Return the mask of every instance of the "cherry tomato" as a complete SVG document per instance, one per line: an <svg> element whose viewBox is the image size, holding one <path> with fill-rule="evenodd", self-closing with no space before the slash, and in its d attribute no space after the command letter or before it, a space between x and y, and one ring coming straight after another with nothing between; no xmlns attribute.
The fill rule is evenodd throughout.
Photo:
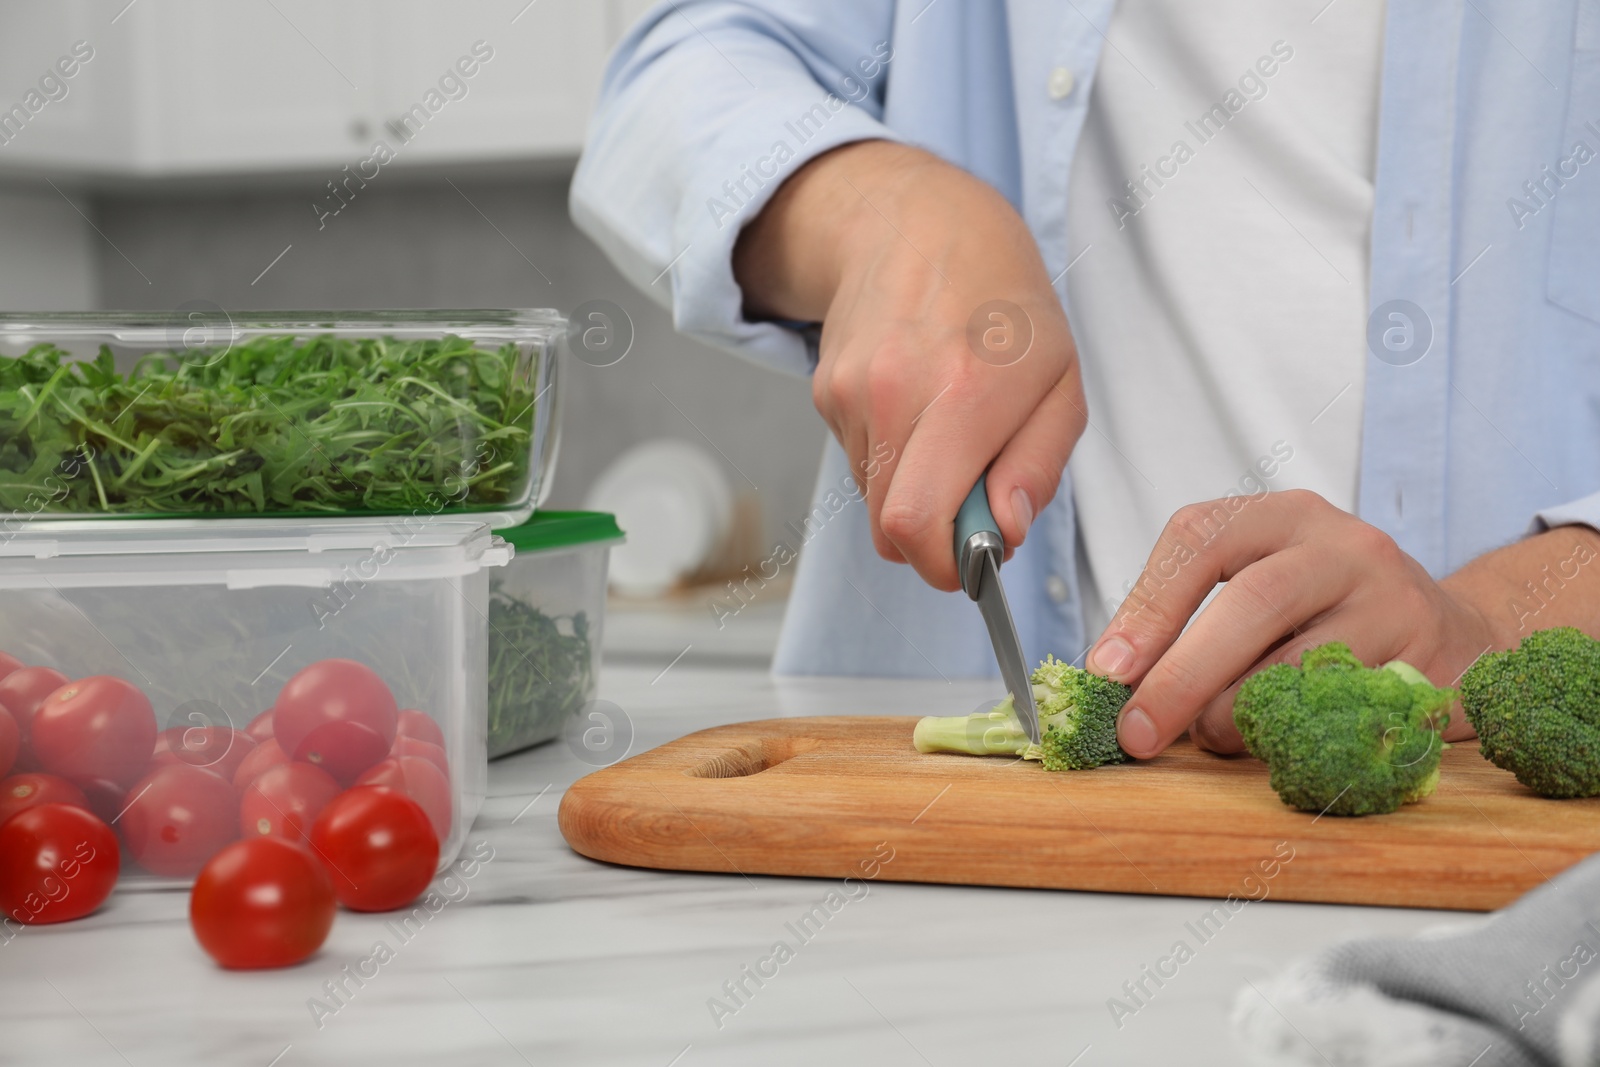
<svg viewBox="0 0 1600 1067"><path fill-rule="evenodd" d="M151 767L182 763L208 770L231 782L240 765L256 747L256 741L245 732L225 726L205 726L187 727L170 727L157 735Z"/></svg>
<svg viewBox="0 0 1600 1067"><path fill-rule="evenodd" d="M30 740L30 727L33 716L44 699L69 681L63 673L44 667L23 667L0 677L0 706L9 711L18 726L20 747L16 769L31 770L38 768Z"/></svg>
<svg viewBox="0 0 1600 1067"><path fill-rule="evenodd" d="M48 667L19 667L7 670L0 677L0 704L13 714L21 725L30 718L33 712L44 699L68 681L65 675Z"/></svg>
<svg viewBox="0 0 1600 1067"><path fill-rule="evenodd" d="M73 681L55 690L39 705L28 730L33 753L46 770L79 783L101 778L127 787L144 773L151 759L157 732L156 718L148 698L134 685L115 676L99 675Z"/></svg>
<svg viewBox="0 0 1600 1067"><path fill-rule="evenodd" d="M280 691L273 709L274 735L286 753L299 754L302 743L313 730L330 723L350 723L365 727L381 737L381 748L374 762L389 750L397 730L398 710L392 692L380 677L365 665L346 659L326 659L306 667L291 678Z"/></svg>
<svg viewBox="0 0 1600 1067"><path fill-rule="evenodd" d="M422 711L413 709L399 711L397 734L410 737L437 745L441 750L446 747L442 730L435 720Z"/></svg>
<svg viewBox="0 0 1600 1067"><path fill-rule="evenodd" d="M324 809L313 825L310 841L316 854L326 864L338 900L351 910L377 912L393 910L411 902L427 887L435 872L439 855L439 840L425 811L413 800L397 790L380 786L357 786L339 795Z"/></svg>
<svg viewBox="0 0 1600 1067"><path fill-rule="evenodd" d="M21 923L52 923L80 918L96 910L112 892L121 865L116 837L106 824L80 807L63 804L44 804L19 813L0 826L0 913Z"/></svg>
<svg viewBox="0 0 1600 1067"><path fill-rule="evenodd" d="M331 930L337 907L329 874L308 850L279 837L251 837L226 846L208 861L191 888L190 923L200 946L223 967L241 969L281 967L297 963L317 952Z"/></svg>
<svg viewBox="0 0 1600 1067"><path fill-rule="evenodd" d="M0 650L0 680L17 670L22 669L25 665L19 660Z"/></svg>
<svg viewBox="0 0 1600 1067"><path fill-rule="evenodd" d="M89 779L74 782L82 791L87 800L89 810L110 825L116 825L116 821L121 813L128 797L128 790L124 786L106 779Z"/></svg>
<svg viewBox="0 0 1600 1067"><path fill-rule="evenodd" d="M276 835L298 842L303 842L315 818L328 803L342 791L340 785L322 769L308 763L291 762L274 766L261 773L243 790L240 803L240 825L243 836Z"/></svg>
<svg viewBox="0 0 1600 1067"><path fill-rule="evenodd" d="M448 759L444 749L435 744L404 735L398 735L389 754L390 758L402 756L410 756L423 758L434 764L448 779L449 775Z"/></svg>
<svg viewBox="0 0 1600 1067"><path fill-rule="evenodd" d="M382 761L361 776L356 784L387 786L401 791L419 804L427 814L441 843L448 839L451 824L452 800L448 778L429 760L415 756L400 756Z"/></svg>
<svg viewBox="0 0 1600 1067"><path fill-rule="evenodd" d="M0 825L24 810L46 804L64 804L90 811L90 804L83 791L63 778L44 773L22 773L0 781Z"/></svg>
<svg viewBox="0 0 1600 1067"><path fill-rule="evenodd" d="M343 785L348 786L364 771L386 757L390 746L379 733L368 727L352 721L328 721L317 726L305 735L293 752L293 759L322 767Z"/></svg>
<svg viewBox="0 0 1600 1067"><path fill-rule="evenodd" d="M269 709L260 713L247 725L245 731L253 740L260 742L274 737L273 716L273 710Z"/></svg>
<svg viewBox="0 0 1600 1067"><path fill-rule="evenodd" d="M131 856L144 868L159 876L192 877L219 848L238 837L238 799L232 785L211 772L180 763L157 768L129 790L120 825Z"/></svg>
<svg viewBox="0 0 1600 1067"><path fill-rule="evenodd" d="M270 738L259 743L244 758L233 775L232 784L237 790L243 790L257 776L271 767L289 762L276 740Z"/></svg>
<svg viewBox="0 0 1600 1067"><path fill-rule="evenodd" d="M0 778L8 775L16 761L20 746L20 731L13 716L3 708L0 708Z"/></svg>

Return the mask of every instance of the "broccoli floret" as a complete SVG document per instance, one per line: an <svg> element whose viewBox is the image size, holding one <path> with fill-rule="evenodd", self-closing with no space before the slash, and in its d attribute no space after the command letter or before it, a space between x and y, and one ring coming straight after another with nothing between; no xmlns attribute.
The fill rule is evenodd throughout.
<svg viewBox="0 0 1600 1067"><path fill-rule="evenodd" d="M1132 693L1130 687L1047 656L1030 677L1040 720L1042 761L1046 770L1080 770L1125 761L1128 757L1116 742L1117 715Z"/></svg>
<svg viewBox="0 0 1600 1067"><path fill-rule="evenodd" d="M1467 670L1462 681L1462 700L1466 716L1479 735L1481 755L1514 774L1519 781L1541 795L1553 798L1600 796L1600 643L1577 629L1564 627L1537 631L1524 638L1517 649L1484 654Z"/></svg>
<svg viewBox="0 0 1600 1067"><path fill-rule="evenodd" d="M1268 764L1271 785L1285 803L1302 810L1341 815L1387 813L1430 794L1436 789L1444 726L1456 691L1432 686L1413 666L1397 660L1378 668L1367 668L1343 643L1331 642L1302 653L1300 667L1278 663L1248 678L1235 699L1234 720L1250 753Z"/></svg>
<svg viewBox="0 0 1600 1067"><path fill-rule="evenodd" d="M1041 743L1033 746L1017 717L1011 694L989 711L968 716L926 717L918 722L912 739L920 752L957 752L978 755L1009 754L1040 761L1047 771L1087 769L1128 759L1116 740L1116 716L1131 694L1131 688L1072 666L1048 656L1030 676L1040 723Z"/></svg>

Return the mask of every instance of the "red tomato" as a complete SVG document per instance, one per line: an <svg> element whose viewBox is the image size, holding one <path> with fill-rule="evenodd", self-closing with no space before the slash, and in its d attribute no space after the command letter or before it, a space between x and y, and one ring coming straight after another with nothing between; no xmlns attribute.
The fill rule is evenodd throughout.
<svg viewBox="0 0 1600 1067"><path fill-rule="evenodd" d="M328 723L351 723L365 727L381 737L380 758L391 746L397 729L398 711L392 692L380 677L365 665L347 659L326 659L306 667L291 678L280 691L273 709L274 735L286 753L299 753L302 743L313 730Z"/></svg>
<svg viewBox="0 0 1600 1067"><path fill-rule="evenodd" d="M238 836L238 800L232 785L211 772L179 763L155 769L129 791L120 825L131 856L147 870L161 876L186 877L194 875L215 852Z"/></svg>
<svg viewBox="0 0 1600 1067"><path fill-rule="evenodd" d="M112 892L121 864L116 837L106 824L79 807L63 804L44 804L19 813L0 826L0 912L21 923L52 923L80 918L96 910Z"/></svg>
<svg viewBox="0 0 1600 1067"><path fill-rule="evenodd" d="M397 734L432 743L442 749L446 747L442 730L432 717L419 710L407 709L399 712Z"/></svg>
<svg viewBox="0 0 1600 1067"><path fill-rule="evenodd" d="M339 795L323 810L313 825L310 842L319 858L327 865L337 899L351 910L377 912L403 907L422 893L433 877L439 858L439 840L427 815L415 801L397 790L379 786L358 786Z"/></svg>
<svg viewBox="0 0 1600 1067"><path fill-rule="evenodd" d="M449 774L448 760L444 749L435 744L404 735L398 735L389 753L389 757L410 756L424 758L438 767L448 780Z"/></svg>
<svg viewBox="0 0 1600 1067"><path fill-rule="evenodd" d="M335 918L336 902L329 875L316 858L305 849L278 837L253 837L226 846L208 861L193 886L190 901L190 924L202 948L225 968L253 969L288 966L310 957L325 941Z"/></svg>
<svg viewBox="0 0 1600 1067"><path fill-rule="evenodd" d="M75 785L59 777L43 773L25 773L12 776L0 782L0 825L24 810L46 804L66 804L90 811L90 804L84 793Z"/></svg>
<svg viewBox="0 0 1600 1067"><path fill-rule="evenodd" d="M315 818L328 803L342 791L340 785L322 769L308 763L292 762L274 766L261 773L243 791L240 804L240 825L243 836L275 835L287 838L297 843L303 842Z"/></svg>
<svg viewBox="0 0 1600 1067"><path fill-rule="evenodd" d="M419 804L427 814L441 843L448 839L451 823L452 801L448 777L427 759L414 756L401 756L382 761L360 777L357 784L387 786L401 791Z"/></svg>
<svg viewBox="0 0 1600 1067"><path fill-rule="evenodd" d="M271 767L287 763L289 759L283 752L275 739L268 739L259 743L244 758L233 775L232 784L237 790L243 790L257 776Z"/></svg>
<svg viewBox="0 0 1600 1067"><path fill-rule="evenodd" d="M258 742L273 738L274 732L272 711L270 709L259 714L247 725L245 732L254 740Z"/></svg>
<svg viewBox="0 0 1600 1067"><path fill-rule="evenodd" d="M0 679L0 704L13 714L20 725L24 724L45 698L69 681L63 673L46 667L21 667L6 672Z"/></svg>
<svg viewBox="0 0 1600 1067"><path fill-rule="evenodd" d="M79 786L87 800L89 810L108 824L114 826L124 807L128 796L128 791L124 786L106 779L88 779L73 783Z"/></svg>
<svg viewBox="0 0 1600 1067"><path fill-rule="evenodd" d="M10 712L19 728L20 742L18 769L29 770L38 768L30 741L30 727L33 716L44 699L69 681L64 674L46 667L23 667L0 678L0 706Z"/></svg>
<svg viewBox="0 0 1600 1067"><path fill-rule="evenodd" d="M4 652L0 652L0 679L2 679L15 671L23 668L24 664L19 660Z"/></svg>
<svg viewBox="0 0 1600 1067"><path fill-rule="evenodd" d="M71 682L57 689L40 704L28 729L33 753L46 770L78 782L100 778L126 786L146 772L154 747L158 726L149 700L136 686L118 677L97 675Z"/></svg>
<svg viewBox="0 0 1600 1067"><path fill-rule="evenodd" d="M170 727L157 735L151 767L182 763L208 770L230 781L242 763L256 746L256 742L247 733L224 726L179 727Z"/></svg>
<svg viewBox="0 0 1600 1067"><path fill-rule="evenodd" d="M0 708L0 778L8 775L16 761L20 746L20 733L14 717L4 708Z"/></svg>
<svg viewBox="0 0 1600 1067"><path fill-rule="evenodd" d="M386 757L390 746L381 735L369 727L350 721L329 721L319 725L305 735L293 752L293 759L322 767L343 785L348 786L364 771Z"/></svg>

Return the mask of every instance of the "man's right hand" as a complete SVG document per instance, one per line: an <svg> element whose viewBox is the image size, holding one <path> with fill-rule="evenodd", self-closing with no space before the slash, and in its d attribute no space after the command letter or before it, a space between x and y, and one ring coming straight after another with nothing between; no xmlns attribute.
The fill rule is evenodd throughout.
<svg viewBox="0 0 1600 1067"><path fill-rule="evenodd" d="M884 559L910 563L929 584L946 591L960 588L952 548L954 518L961 503L987 466L990 505L1009 550L1021 543L1033 519L1054 496L1070 452L1087 423L1076 346L1032 236L1011 205L992 187L921 149L869 140L841 147L812 160L787 181L741 235L733 263L749 316L823 322L819 361L813 381L814 403L845 450L867 500L874 546Z"/></svg>

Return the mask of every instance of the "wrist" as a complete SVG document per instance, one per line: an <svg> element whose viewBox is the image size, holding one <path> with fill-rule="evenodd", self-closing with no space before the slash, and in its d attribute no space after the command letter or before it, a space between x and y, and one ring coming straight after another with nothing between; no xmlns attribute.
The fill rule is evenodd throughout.
<svg viewBox="0 0 1600 1067"><path fill-rule="evenodd" d="M894 142L872 141L851 145L825 157L815 184L828 197L830 265L835 289L840 281L878 258L887 240L905 241L904 230L914 226L923 215L918 197L944 187L951 176L965 177L964 172L923 150Z"/></svg>
<svg viewBox="0 0 1600 1067"><path fill-rule="evenodd" d="M1589 527L1575 525L1552 528L1482 556L1440 581L1441 588L1483 617L1494 649L1513 648L1531 632L1558 626L1576 626L1592 634L1600 623L1600 575L1591 572L1600 571L1600 534Z"/></svg>
<svg viewBox="0 0 1600 1067"><path fill-rule="evenodd" d="M842 145L807 162L781 185L761 213L744 228L734 251L734 274L744 292L747 316L821 321L844 280L861 273L881 254L886 234L894 238L894 230L884 225L884 219L900 219L901 226L917 209L906 201L925 185L939 184L940 171L966 177L965 173L920 149L889 141L869 140Z"/></svg>
<svg viewBox="0 0 1600 1067"><path fill-rule="evenodd" d="M866 141L839 146L808 161L782 183L760 213L744 227L734 248L734 274L743 292L747 317L820 321L838 287L847 237L861 228L856 218L862 199L840 178L867 181L859 172L870 169L886 142Z"/></svg>

